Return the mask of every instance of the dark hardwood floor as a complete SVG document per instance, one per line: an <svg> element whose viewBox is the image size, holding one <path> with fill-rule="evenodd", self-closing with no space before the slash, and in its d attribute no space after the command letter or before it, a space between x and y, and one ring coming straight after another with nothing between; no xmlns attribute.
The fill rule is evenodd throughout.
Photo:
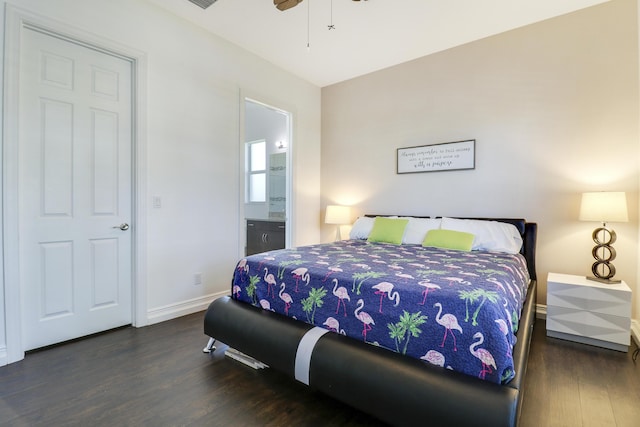
<svg viewBox="0 0 640 427"><path fill-rule="evenodd" d="M165 426L198 426L203 425L228 426L374 426L383 424L370 417L268 369L256 371L223 356L221 347L211 356L201 352L206 342L202 329L203 312L144 328L125 328L30 354L23 361L0 368L0 424L14 426L133 426L142 425ZM631 355L554 339L546 338L544 321L537 321L532 343L521 422L521 426L640 426L640 367L631 361Z"/></svg>

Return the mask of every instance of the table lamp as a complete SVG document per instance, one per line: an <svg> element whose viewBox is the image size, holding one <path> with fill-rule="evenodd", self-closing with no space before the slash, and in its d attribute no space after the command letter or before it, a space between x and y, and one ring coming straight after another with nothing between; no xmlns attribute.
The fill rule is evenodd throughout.
<svg viewBox="0 0 640 427"><path fill-rule="evenodd" d="M346 206L332 205L328 205L326 208L325 219L325 224L333 224L337 225L336 236L335 240L337 241L342 240L340 230L342 225L350 224L351 220L351 216L350 207Z"/></svg>
<svg viewBox="0 0 640 427"><path fill-rule="evenodd" d="M614 265L610 263L616 258L616 251L611 245L616 241L616 234L614 230L607 227L607 222L628 222L628 216L626 194L623 192L588 192L582 194L581 205L579 219L582 221L594 221L601 222L602 226L595 229L592 234L593 241L597 244L592 250L592 254L596 261L592 266L591 270L594 276L587 276L587 279L609 284L616 283L620 283L620 280L614 280L613 278L616 272Z"/></svg>

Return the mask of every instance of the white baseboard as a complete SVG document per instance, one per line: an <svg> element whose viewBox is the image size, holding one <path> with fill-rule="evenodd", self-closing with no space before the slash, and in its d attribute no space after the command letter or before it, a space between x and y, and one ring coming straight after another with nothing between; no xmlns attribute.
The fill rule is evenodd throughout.
<svg viewBox="0 0 640 427"><path fill-rule="evenodd" d="M635 342L638 347L640 347L640 320L631 319L631 336ZM536 306L536 318L546 319L547 309L546 305L538 304Z"/></svg>
<svg viewBox="0 0 640 427"><path fill-rule="evenodd" d="M147 324L150 325L201 311L206 310L210 303L214 300L225 295L228 295L228 291L224 291L216 293L164 306L151 309L147 311Z"/></svg>
<svg viewBox="0 0 640 427"><path fill-rule="evenodd" d="M0 366L4 366L8 364L8 356L6 346L2 346L4 347L0 347Z"/></svg>

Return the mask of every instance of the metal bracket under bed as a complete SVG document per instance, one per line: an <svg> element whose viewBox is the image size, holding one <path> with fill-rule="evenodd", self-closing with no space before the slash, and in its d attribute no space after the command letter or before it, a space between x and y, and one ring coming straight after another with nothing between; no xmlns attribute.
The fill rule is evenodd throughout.
<svg viewBox="0 0 640 427"><path fill-rule="evenodd" d="M229 347L225 351L225 356L235 360L241 363L254 369L261 369L268 368L268 365L265 364L235 349ZM203 349L203 353L208 353L210 354L216 350L216 348L214 344L216 340L210 337L206 345Z"/></svg>

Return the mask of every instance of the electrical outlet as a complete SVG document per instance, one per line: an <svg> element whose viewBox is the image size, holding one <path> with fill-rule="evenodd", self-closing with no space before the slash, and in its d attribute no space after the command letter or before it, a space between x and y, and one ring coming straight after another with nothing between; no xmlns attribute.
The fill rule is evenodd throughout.
<svg viewBox="0 0 640 427"><path fill-rule="evenodd" d="M202 285L202 273L194 273L193 278L193 285L196 286Z"/></svg>

